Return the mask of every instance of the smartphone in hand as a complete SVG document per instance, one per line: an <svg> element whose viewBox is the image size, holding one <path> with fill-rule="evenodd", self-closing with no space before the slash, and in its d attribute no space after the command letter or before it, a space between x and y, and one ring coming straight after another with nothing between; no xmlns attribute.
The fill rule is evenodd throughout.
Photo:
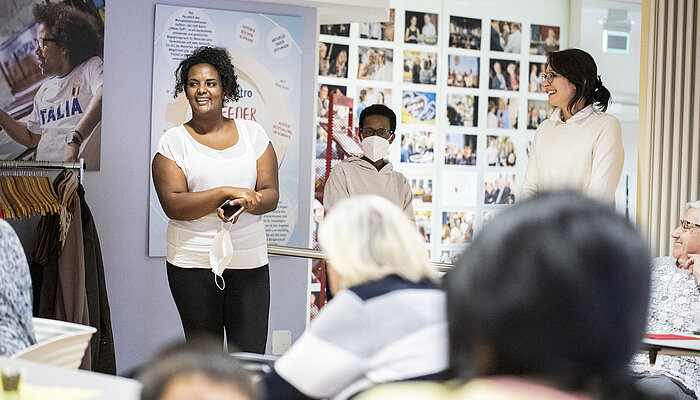
<svg viewBox="0 0 700 400"><path fill-rule="evenodd" d="M231 205L230 200L226 200L226 201L218 207L223 210L225 218L229 221L233 221L233 219L243 212L243 207L239 204Z"/></svg>

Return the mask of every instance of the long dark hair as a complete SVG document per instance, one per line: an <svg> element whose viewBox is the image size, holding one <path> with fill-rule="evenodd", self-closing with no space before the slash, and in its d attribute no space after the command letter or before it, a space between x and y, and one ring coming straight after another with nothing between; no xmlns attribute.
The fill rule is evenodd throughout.
<svg viewBox="0 0 700 400"><path fill-rule="evenodd" d="M460 257L458 265L443 277L446 288L451 372L456 377L466 381L476 375L506 375L544 378L563 390L590 392L604 399L623 399L629 389L628 364L636 350L645 328L650 276L650 256L645 242L635 228L608 206L572 192L542 194L520 203L496 216L482 231ZM490 349L490 362L477 364L478 350Z"/></svg>
<svg viewBox="0 0 700 400"><path fill-rule="evenodd" d="M584 107L593 104L601 111L606 111L611 97L610 91L604 86L600 77L597 72L597 67L592 56L583 50L573 48L550 53L547 60L547 65L551 67L555 72L563 76L576 86L576 93L569 103L568 108L570 113L573 107L582 99L584 99Z"/></svg>

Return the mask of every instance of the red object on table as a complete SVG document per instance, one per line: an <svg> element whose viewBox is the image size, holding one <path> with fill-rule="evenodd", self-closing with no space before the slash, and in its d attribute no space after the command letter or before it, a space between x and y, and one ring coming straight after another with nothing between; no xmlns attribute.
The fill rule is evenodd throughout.
<svg viewBox="0 0 700 400"><path fill-rule="evenodd" d="M700 338L695 337L691 336L687 336L672 334L646 334L646 338L657 340L700 340Z"/></svg>

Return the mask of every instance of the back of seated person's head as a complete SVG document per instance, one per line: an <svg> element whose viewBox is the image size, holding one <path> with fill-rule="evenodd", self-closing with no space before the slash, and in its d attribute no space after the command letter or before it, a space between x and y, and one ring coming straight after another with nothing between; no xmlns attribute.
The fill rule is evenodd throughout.
<svg viewBox="0 0 700 400"><path fill-rule="evenodd" d="M139 378L143 385L141 396L141 400L183 400L193 398L196 393L198 399L237 400L256 400L260 398L259 391L249 375L236 359L225 353L220 343L203 339L184 343L180 343L167 347L155 356L146 366Z"/></svg>
<svg viewBox="0 0 700 400"><path fill-rule="evenodd" d="M460 257L458 266L445 276L447 299L452 373L465 380L480 376L507 375L532 378L563 390L589 393L600 398L621 398L626 386L629 361L637 349L644 331L649 288L650 260L647 246L633 226L607 206L571 192L543 194L518 204L494 217Z"/></svg>
<svg viewBox="0 0 700 400"><path fill-rule="evenodd" d="M336 288L340 289L379 279L392 274L396 274L409 281L418 282L426 278L435 279L435 273L430 265L423 241L414 222L410 220L406 214L391 202L381 197L372 195L363 195L341 201L329 212L319 230L319 244L328 257L329 276L332 286L335 273L341 282L336 282Z"/></svg>

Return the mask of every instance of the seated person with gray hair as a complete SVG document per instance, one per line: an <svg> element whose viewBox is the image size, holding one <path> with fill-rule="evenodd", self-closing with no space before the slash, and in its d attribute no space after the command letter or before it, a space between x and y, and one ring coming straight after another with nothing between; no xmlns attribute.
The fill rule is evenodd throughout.
<svg viewBox="0 0 700 400"><path fill-rule="evenodd" d="M685 204L684 213L679 225L672 234L674 244L671 257L661 257L654 260L652 267L651 292L647 332L657 334L674 334L688 335L700 328L696 326L692 308L694 304L700 305L700 223L700 200ZM641 390L665 399L696 399L700 394L700 357L658 355L655 364L651 366L648 354L640 354L635 357L632 364L633 370L641 376L636 384Z"/></svg>
<svg viewBox="0 0 700 400"><path fill-rule="evenodd" d="M185 343L179 343L165 348L148 363L139 378L143 385L141 396L141 400L178 400L201 399L234 400L260 400L259 390L247 372L236 359L224 352L219 342L211 341L201 338Z"/></svg>
<svg viewBox="0 0 700 400"><path fill-rule="evenodd" d="M329 213L319 230L319 244L327 255L330 288L335 295L312 322L310 327L274 365L274 370L264 378L267 398L273 400L317 398L346 399L378 383L415 379L433 379L447 368L447 330L444 293L437 284L437 275L430 265L423 241L412 221L396 206L386 199L376 196L358 196L338 203Z"/></svg>

